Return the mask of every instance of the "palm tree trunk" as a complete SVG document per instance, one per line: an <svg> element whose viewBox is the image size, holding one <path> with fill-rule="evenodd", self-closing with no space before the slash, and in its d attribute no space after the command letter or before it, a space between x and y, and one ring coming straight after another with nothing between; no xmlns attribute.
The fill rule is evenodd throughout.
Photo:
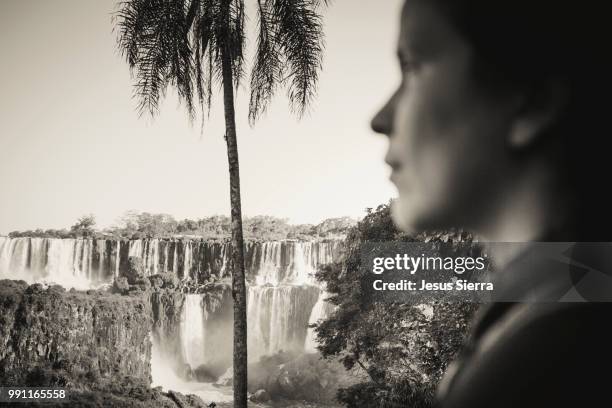
<svg viewBox="0 0 612 408"><path fill-rule="evenodd" d="M233 84L233 78L229 46L227 44L221 51L226 132L225 137L227 147L230 181L231 228L232 268L232 290L234 311L233 370L234 408L247 408L247 313L244 256L244 247L241 208L239 164L235 119ZM223 11L229 20L229 0L222 3L228 7Z"/></svg>

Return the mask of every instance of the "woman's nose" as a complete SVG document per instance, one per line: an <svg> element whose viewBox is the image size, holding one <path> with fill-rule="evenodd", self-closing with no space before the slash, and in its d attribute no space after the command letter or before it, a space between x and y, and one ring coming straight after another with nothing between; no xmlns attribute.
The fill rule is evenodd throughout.
<svg viewBox="0 0 612 408"><path fill-rule="evenodd" d="M389 100L378 112L372 119L370 124L373 131L377 133L384 134L388 136L392 133L393 129L394 111L394 107L397 94L394 94Z"/></svg>

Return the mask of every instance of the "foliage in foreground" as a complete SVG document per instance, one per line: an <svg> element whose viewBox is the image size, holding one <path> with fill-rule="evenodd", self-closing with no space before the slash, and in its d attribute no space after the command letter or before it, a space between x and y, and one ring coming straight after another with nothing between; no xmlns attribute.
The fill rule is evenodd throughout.
<svg viewBox="0 0 612 408"><path fill-rule="evenodd" d="M448 363L452 360L462 343L467 330L468 322L476 307L474 304L453 304L437 302L420 305L400 303L373 303L368 301L362 292L361 282L364 278L360 259L361 245L366 242L403 241L407 242L422 241L463 242L472 240L468 233L457 231L408 235L397 230L390 218L390 205L381 205L376 210L368 209L367 215L348 233L343 258L340 262L323 267L317 274L317 278L325 284L330 295L328 301L336 307L334 313L316 327L321 354L329 358L339 358L347 370L364 370L370 380L339 390L338 400L349 407L395 407L399 406L422 407L431 407L435 388Z"/></svg>

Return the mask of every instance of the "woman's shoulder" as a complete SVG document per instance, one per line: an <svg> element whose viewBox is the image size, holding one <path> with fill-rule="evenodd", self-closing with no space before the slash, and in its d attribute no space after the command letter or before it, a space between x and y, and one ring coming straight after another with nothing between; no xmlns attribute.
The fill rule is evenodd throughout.
<svg viewBox="0 0 612 408"><path fill-rule="evenodd" d="M564 303L530 304L510 304L503 314L499 315L480 330L479 336L470 342L469 352L464 353L442 399L442 406L454 407L465 406L475 407L550 406L567 401L582 402L586 399L602 397L609 388L602 383L605 377L600 375L602 369L606 370L612 365L612 358L608 352L612 337L611 331L606 328L612 311L612 303Z"/></svg>

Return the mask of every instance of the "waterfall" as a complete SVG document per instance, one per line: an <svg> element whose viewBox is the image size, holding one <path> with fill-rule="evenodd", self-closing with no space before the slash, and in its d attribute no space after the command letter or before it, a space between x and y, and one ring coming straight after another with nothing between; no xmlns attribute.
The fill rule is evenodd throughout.
<svg viewBox="0 0 612 408"><path fill-rule="evenodd" d="M288 285L279 287L267 286L250 286L248 290L247 305L247 320L250 325L248 343L250 360L256 361L262 356L276 353L280 351L302 351L307 331L308 318L317 299L319 289L312 286L299 286Z"/></svg>
<svg viewBox="0 0 612 408"><path fill-rule="evenodd" d="M205 357L205 344L206 340L205 335L204 323L206 316L205 317L202 301L204 296L200 294L187 294L184 302L183 313L181 321L181 335L182 347L185 361L193 370L206 362Z"/></svg>
<svg viewBox="0 0 612 408"><path fill-rule="evenodd" d="M317 285L314 275L319 266L333 261L339 250L338 242L306 242L284 241L272 241L274 242L254 243L247 250L248 257L247 262L247 269L250 265L250 275L254 276L255 284L277 286L281 284L287 284L302 285L306 284Z"/></svg>
<svg viewBox="0 0 612 408"><path fill-rule="evenodd" d="M313 242L279 241L260 244L249 251L251 258L250 263L254 284L248 287L248 306L247 317L250 329L248 342L250 357L255 360L264 355L276 353L280 351L311 351L316 345L313 332L308 330L308 325L326 317L329 312L329 306L324 300L326 296L320 287L314 276L320 266L334 261L339 256L340 242Z"/></svg>
<svg viewBox="0 0 612 408"><path fill-rule="evenodd" d="M249 279L247 288L248 353L250 362L258 361L262 356L281 352L313 352L316 345L314 334L307 326L329 315L330 307L324 300L328 295L319 287L313 276L319 266L335 260L340 248L337 242L322 243L316 242L278 241L261 243L246 243L245 262ZM186 294L183 306L180 334L182 351L182 361L195 369L203 364L211 373L222 367L226 369L231 365L232 311L231 291L219 295L208 292L204 294ZM192 242L179 249L175 248L178 276L187 276L187 271L191 269L190 276L200 270L216 270L222 277L224 268L229 262L230 249L228 244L217 244L202 246Z"/></svg>
<svg viewBox="0 0 612 408"><path fill-rule="evenodd" d="M282 279L281 272L282 272L281 251L282 246L280 242L266 242L261 244L260 249L260 259L255 272L257 285L261 285L270 284L276 286L279 284Z"/></svg>
<svg viewBox="0 0 612 408"><path fill-rule="evenodd" d="M57 283L69 288L87 289L103 283L109 283L127 267L130 256L141 258L145 275L169 272L184 280L199 283L222 280L228 284L231 259L231 245L226 242L178 239L143 239L129 240L99 239L15 238L0 237L0 278L23 279L30 283L39 282ZM319 267L337 259L341 246L340 242L303 242L287 240L267 242L249 242L245 244L245 263L247 279L247 316L249 328L248 346L250 361L256 361L262 356L284 351L313 351L315 346L314 335L307 325L327 316L330 306L322 300L327 296L313 276ZM227 290L218 293L186 294L182 310L177 306L177 318L170 324L177 329L157 334L171 336L177 347L172 356L178 367L187 363L194 369L203 364L218 371L231 361L232 315L231 291Z"/></svg>
<svg viewBox="0 0 612 408"><path fill-rule="evenodd" d="M145 275L149 276L163 272L172 272L182 279L197 282L204 282L211 276L227 278L230 263L231 247L228 242L206 242L199 240L180 240L140 239L125 241L110 239L96 239L22 238L0 237L0 276L32 282L48 278L58 278L70 287L70 282L75 279L83 283L90 280L91 286L109 282L120 273L130 257L137 257L141 259ZM250 242L245 245L245 265L249 282L259 286L270 285L318 285L313 276L320 264L331 262L338 252L338 242L314 242L275 241L271 242Z"/></svg>
<svg viewBox="0 0 612 408"><path fill-rule="evenodd" d="M178 271L178 245L174 245L173 262L172 271L175 273L179 272Z"/></svg>
<svg viewBox="0 0 612 408"><path fill-rule="evenodd" d="M8 278L13 275L18 276L29 275L29 238L14 239L3 238L0 242L0 278Z"/></svg>
<svg viewBox="0 0 612 408"><path fill-rule="evenodd" d="M34 275L34 279L39 279L44 276L43 272L47 261L47 243L44 239L40 238L33 238L30 240L30 244L29 271Z"/></svg>
<svg viewBox="0 0 612 408"><path fill-rule="evenodd" d="M129 241L128 257L136 257L141 259L144 275L149 276L154 275L159 273L161 264L160 255L162 252L160 249L160 239L151 239L145 240L137 239ZM167 258L165 262L163 265L167 264ZM164 265L164 270L167 268ZM165 254L167 254L167 248ZM165 255L166 259L167 255Z"/></svg>
<svg viewBox="0 0 612 408"><path fill-rule="evenodd" d="M38 282L59 284L67 288L88 289L110 281L117 273L119 266L119 241L83 239L32 238L26 237L14 238L0 237L0 278L25 280L30 283Z"/></svg>
<svg viewBox="0 0 612 408"><path fill-rule="evenodd" d="M183 272L182 277L183 275L183 279L189 279L190 277L190 273L192 265L192 243L189 241L185 243L184 248Z"/></svg>
<svg viewBox="0 0 612 408"><path fill-rule="evenodd" d="M321 290L318 296L317 302L313 308L308 321L309 325L317 323L321 320L329 316L333 309L333 305L324 300L330 295L326 292ZM316 346L317 346L316 338L316 334L313 328L308 328L307 335L304 344L304 350L307 352L317 352Z"/></svg>
<svg viewBox="0 0 612 408"><path fill-rule="evenodd" d="M82 249L83 247L83 240L69 239L71 240L49 240L47 251L47 262L45 266L45 274L43 280L69 287L82 288L87 288L91 285L86 275L87 271L86 268L88 264L83 265Z"/></svg>
<svg viewBox="0 0 612 408"><path fill-rule="evenodd" d="M129 245L128 256L133 257L142 257L142 240L138 239L130 241Z"/></svg>
<svg viewBox="0 0 612 408"><path fill-rule="evenodd" d="M95 263L96 265L95 272L96 276L100 276L104 274L105 269L110 262L106 252L106 240L96 240L96 252L97 256L95 256L95 261L91 264Z"/></svg>

